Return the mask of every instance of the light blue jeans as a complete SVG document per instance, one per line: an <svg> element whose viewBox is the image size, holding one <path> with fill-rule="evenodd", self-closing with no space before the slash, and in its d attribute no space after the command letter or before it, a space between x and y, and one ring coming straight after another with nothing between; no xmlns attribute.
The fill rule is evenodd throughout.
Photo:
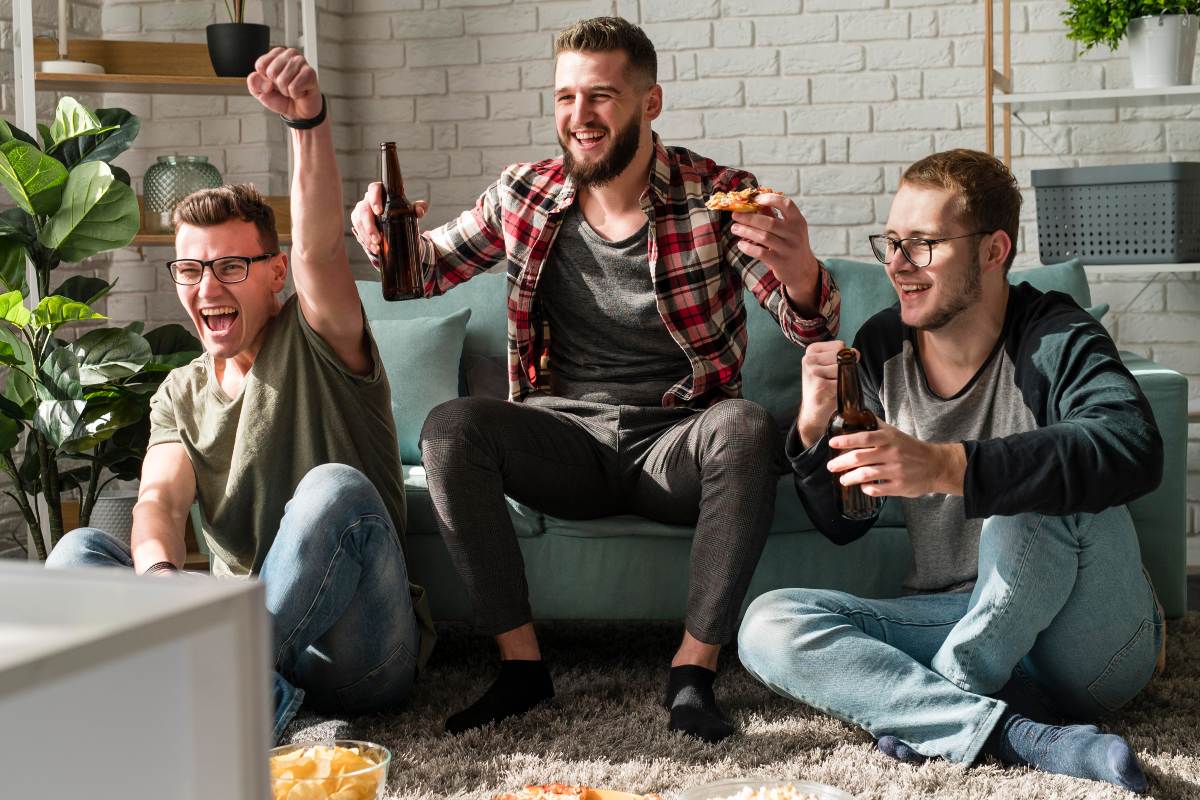
<svg viewBox="0 0 1200 800"><path fill-rule="evenodd" d="M381 710L403 702L414 682L419 645L419 632L412 604L405 561L391 519L374 485L360 471L341 464L326 464L312 469L297 486L260 571L274 634L274 735L276 740L305 700L319 711L352 714ZM80 528L65 535L51 553L45 566L55 568L86 566L134 566L128 545L96 528Z"/></svg>
<svg viewBox="0 0 1200 800"><path fill-rule="evenodd" d="M1058 718L1089 719L1117 710L1134 697L1153 676L1164 624L1151 586L1142 569L1136 534L1126 508L1118 507L1094 514L1053 517L1033 513L986 519L980 540L978 580L972 592L871 600L829 590L787 589L767 593L750 604L739 633L739 657L748 670L774 691L866 729L875 738L891 734L922 754L971 764L1010 702L1014 711L1033 716L1039 708Z"/></svg>

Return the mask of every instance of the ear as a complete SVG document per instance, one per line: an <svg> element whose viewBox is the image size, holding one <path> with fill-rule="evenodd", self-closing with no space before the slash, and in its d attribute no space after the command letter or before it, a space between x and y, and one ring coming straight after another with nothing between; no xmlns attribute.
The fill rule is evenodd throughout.
<svg viewBox="0 0 1200 800"><path fill-rule="evenodd" d="M271 286L273 293L277 293L283 290L285 285L289 266L288 258L288 254L281 252L279 255L271 260Z"/></svg>
<svg viewBox="0 0 1200 800"><path fill-rule="evenodd" d="M999 230L982 238L980 245L979 259L982 271L987 272L993 270L998 270L1002 272L1009 255L1013 251L1014 243L1005 230Z"/></svg>
<svg viewBox="0 0 1200 800"><path fill-rule="evenodd" d="M658 118L662 112L663 108L663 97L661 85L655 83L646 93L643 102L643 115L646 120L652 121Z"/></svg>

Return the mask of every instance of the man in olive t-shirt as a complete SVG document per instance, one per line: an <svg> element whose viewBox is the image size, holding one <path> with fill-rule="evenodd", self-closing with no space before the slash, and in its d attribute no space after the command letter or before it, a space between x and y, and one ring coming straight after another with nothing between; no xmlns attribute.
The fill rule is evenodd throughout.
<svg viewBox="0 0 1200 800"><path fill-rule="evenodd" d="M252 186L230 186L194 193L175 208L177 259L167 263L181 302L193 320L206 352L193 362L172 372L152 400L150 445L145 458L129 548L96 528L78 529L60 540L47 566L122 565L148 575L171 575L184 564L184 523L194 499L199 502L215 575L261 577L274 630L275 738L306 698L319 709L348 713L379 710L404 700L435 639L422 591L409 583L403 551L404 497L387 380L364 317L343 244L341 187L324 100L314 72L297 51L278 48L260 58L247 82L251 94L294 129L295 171L292 200L295 295L281 304L289 257L279 252L273 212Z"/></svg>

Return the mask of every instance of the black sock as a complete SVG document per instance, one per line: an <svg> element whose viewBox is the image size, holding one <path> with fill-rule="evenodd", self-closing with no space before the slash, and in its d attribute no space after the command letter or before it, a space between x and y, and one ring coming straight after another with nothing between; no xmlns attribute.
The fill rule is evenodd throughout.
<svg viewBox="0 0 1200 800"><path fill-rule="evenodd" d="M501 662L500 674L479 700L467 708L447 719L444 730L451 734L458 734L470 729L501 722L510 717L522 714L555 695L550 674L541 660L506 660Z"/></svg>
<svg viewBox="0 0 1200 800"><path fill-rule="evenodd" d="M716 702L712 687L716 676L716 672L699 666L686 665L671 668L664 705L670 713L669 730L680 731L710 743L717 742L735 732L735 728L724 716Z"/></svg>
<svg viewBox="0 0 1200 800"><path fill-rule="evenodd" d="M928 758L914 750L906 743L891 735L884 735L879 738L876 743L879 751L901 762L917 765L924 763Z"/></svg>
<svg viewBox="0 0 1200 800"><path fill-rule="evenodd" d="M1001 719L984 745L983 752L996 757L1008 764L1031 767L1049 772L1112 783L1129 791L1140 793L1147 791L1148 783L1133 751L1124 739L1115 735L1101 733L1095 725L1072 725L1058 726L1039 723L1009 711Z"/></svg>

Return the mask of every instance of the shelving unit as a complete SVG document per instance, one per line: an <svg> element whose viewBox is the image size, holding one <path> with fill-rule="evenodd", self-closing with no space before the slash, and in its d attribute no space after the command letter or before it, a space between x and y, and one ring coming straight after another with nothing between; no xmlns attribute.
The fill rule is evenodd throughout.
<svg viewBox="0 0 1200 800"><path fill-rule="evenodd" d="M1001 69L997 69L994 49L995 27L994 10L995 0L984 0L985 141L987 153L995 154L995 111L998 106L1002 110L1003 158L1005 165L1012 165L1012 120L1014 113L1025 111L1081 110L1122 107L1200 103L1200 86L1191 85L1144 89L1131 87L1108 89L1050 92L1014 93L1011 57L1011 0L1002 0L1001 37ZM1095 274L1108 272L1139 273L1146 275L1148 282L1156 280L1165 274L1183 272L1200 272L1200 263L1153 263L1149 264L1123 264L1085 265L1088 272Z"/></svg>
<svg viewBox="0 0 1200 800"><path fill-rule="evenodd" d="M275 213L277 231L281 232L279 236L280 244L287 245L291 243L291 235L290 198L286 196L268 196L265 198ZM130 247L165 246L174 246L174 234L168 233L149 233L150 227L145 222L145 211L142 197L138 195L138 201L143 220L140 231L130 243Z"/></svg>

